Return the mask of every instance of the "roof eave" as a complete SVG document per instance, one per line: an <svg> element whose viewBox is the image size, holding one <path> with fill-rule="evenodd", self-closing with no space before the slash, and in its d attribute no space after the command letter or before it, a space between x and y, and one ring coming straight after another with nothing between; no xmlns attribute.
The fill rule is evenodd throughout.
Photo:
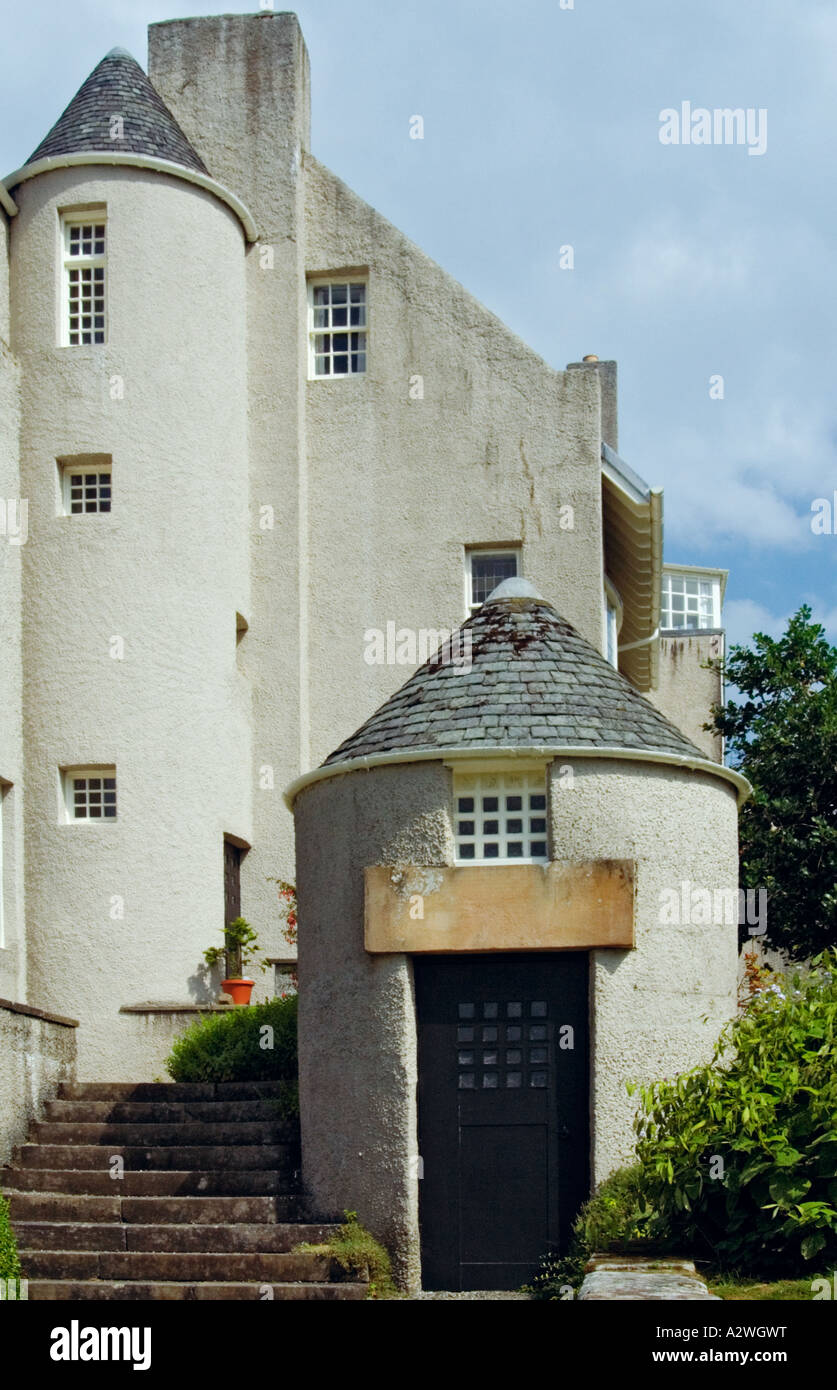
<svg viewBox="0 0 837 1390"><path fill-rule="evenodd" d="M656 688L659 676L659 630L661 599L663 542L663 489L650 487L604 442L601 450L603 491L611 502L603 517L605 567L619 593L624 609L619 660L619 669L637 690L646 691Z"/></svg>
<svg viewBox="0 0 837 1390"><path fill-rule="evenodd" d="M558 757L594 758L646 762L708 773L734 785L740 806L752 792L751 784L736 770L697 755L677 754L648 749L575 745L515 745L471 748L406 749L358 757L320 766L296 778L283 792L286 805L292 811L297 794L311 785L338 776L382 766L428 761L450 762L455 761L484 762L488 759L511 758L541 759L551 761Z"/></svg>
<svg viewBox="0 0 837 1390"><path fill-rule="evenodd" d="M211 193L228 206L241 222L247 240L252 243L258 240L258 232L255 220L246 205L228 188L207 175L175 162L153 156L135 153L106 151L84 151L46 157L25 165L6 177L0 185L17 213L17 208L9 196L8 191L27 180L55 169L94 165L135 167L165 173L190 183Z"/></svg>

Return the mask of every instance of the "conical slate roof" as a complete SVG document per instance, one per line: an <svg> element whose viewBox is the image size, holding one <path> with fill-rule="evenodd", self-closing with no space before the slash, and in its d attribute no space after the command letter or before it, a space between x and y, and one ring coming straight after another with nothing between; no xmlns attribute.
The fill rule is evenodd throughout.
<svg viewBox="0 0 837 1390"><path fill-rule="evenodd" d="M452 638L449 651L435 654L349 738L325 760L323 767L359 758L401 752L469 750L475 752L505 747L579 747L642 750L705 760L705 756L535 591L516 580L502 584ZM466 639L470 634L471 666L452 664L467 654Z"/></svg>
<svg viewBox="0 0 837 1390"><path fill-rule="evenodd" d="M88 152L128 153L158 157L204 174L208 171L137 61L124 49L114 47L95 68L47 135L26 162L30 164L42 158ZM122 117L122 138L112 138L112 117Z"/></svg>

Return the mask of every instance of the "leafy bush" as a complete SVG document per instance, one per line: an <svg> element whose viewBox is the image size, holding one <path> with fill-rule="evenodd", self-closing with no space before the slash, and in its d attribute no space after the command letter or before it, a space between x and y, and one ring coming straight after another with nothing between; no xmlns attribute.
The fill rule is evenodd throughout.
<svg viewBox="0 0 837 1390"><path fill-rule="evenodd" d="M175 1082L287 1081L289 1104L295 1093L297 1074L297 995L266 1003L231 1009L226 1013L205 1015L176 1039L165 1065L168 1074Z"/></svg>
<svg viewBox="0 0 837 1390"><path fill-rule="evenodd" d="M15 1238L10 1225L8 1202L0 1195L0 1280L6 1280L21 1277L21 1270Z"/></svg>
<svg viewBox="0 0 837 1390"><path fill-rule="evenodd" d="M738 1268L752 1274L807 1272L811 1259L830 1269L837 1261L837 1069L834 1062L837 1037L837 956L830 952L816 958L809 973L777 976L776 986L755 995L742 1014L723 1030L711 1063L677 1078L640 1089L641 1108L636 1120L637 1154L643 1169L642 1190L683 1244L722 1268Z"/></svg>
<svg viewBox="0 0 837 1390"><path fill-rule="evenodd" d="M596 1252L624 1252L650 1250L652 1245L657 1249L664 1241L664 1229L660 1216L651 1203L643 1187L643 1171L639 1163L614 1171L581 1209L574 1225L574 1236L588 1254Z"/></svg>
<svg viewBox="0 0 837 1390"><path fill-rule="evenodd" d="M358 1221L357 1212L346 1210L344 1214L344 1222L329 1242L321 1244L304 1243L297 1246L296 1251L331 1256L346 1273L356 1275L369 1272L369 1299L387 1299L399 1297L392 1277L391 1264L388 1252Z"/></svg>
<svg viewBox="0 0 837 1390"><path fill-rule="evenodd" d="M584 1276L584 1267L593 1253L620 1252L651 1253L666 1248L666 1232L661 1217L650 1203L643 1187L642 1166L635 1164L618 1170L609 1176L580 1210L574 1224L568 1254L562 1257L550 1252L541 1258L537 1272L526 1289L536 1300L555 1301L569 1299L580 1286Z"/></svg>

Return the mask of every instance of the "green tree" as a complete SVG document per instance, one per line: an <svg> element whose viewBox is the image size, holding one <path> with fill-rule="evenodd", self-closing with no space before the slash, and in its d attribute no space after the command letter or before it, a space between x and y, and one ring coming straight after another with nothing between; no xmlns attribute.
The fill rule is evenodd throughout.
<svg viewBox="0 0 837 1390"><path fill-rule="evenodd" d="M778 641L756 632L750 647L732 646L724 665L726 681L736 687L742 698L713 708L713 727L725 735L730 762L753 784L753 794L742 809L740 820L741 883L743 887L768 890L767 941L801 960L837 943L837 649L826 641L823 627L811 621L811 608L802 605Z"/></svg>

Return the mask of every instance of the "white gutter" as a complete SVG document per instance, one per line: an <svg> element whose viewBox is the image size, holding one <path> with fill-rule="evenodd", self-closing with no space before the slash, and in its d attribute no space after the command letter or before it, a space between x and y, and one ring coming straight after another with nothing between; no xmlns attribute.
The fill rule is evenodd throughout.
<svg viewBox="0 0 837 1390"><path fill-rule="evenodd" d="M292 811L294 800L300 791L318 782L359 770L370 770L376 767L425 761L475 761L500 758L540 758L552 760L559 757L594 758L655 763L708 773L730 783L737 789L739 807L750 796L752 788L746 778L732 769L708 759L655 751L614 747L554 746L525 746L482 747L478 749L459 749L403 750L365 756L319 767L295 779L283 792L285 803Z"/></svg>
<svg viewBox="0 0 837 1390"><path fill-rule="evenodd" d="M619 645L619 651L622 652L633 650L646 645L657 640L660 634L660 630L658 626L653 633L646 637L638 640L631 643Z"/></svg>
<svg viewBox="0 0 837 1390"><path fill-rule="evenodd" d="M97 165L138 167L164 173L188 182L213 194L229 206L241 222L248 241L255 242L259 238L254 218L245 205L233 192L209 176L171 161L140 154L109 151L88 151L43 158L22 167L6 177L0 184L0 200L12 215L18 210L8 193L8 189L43 173L62 168ZM11 206L7 207L6 198Z"/></svg>
<svg viewBox="0 0 837 1390"><path fill-rule="evenodd" d="M19 212L17 205L8 192L4 185L0 182L0 204L11 218Z"/></svg>

